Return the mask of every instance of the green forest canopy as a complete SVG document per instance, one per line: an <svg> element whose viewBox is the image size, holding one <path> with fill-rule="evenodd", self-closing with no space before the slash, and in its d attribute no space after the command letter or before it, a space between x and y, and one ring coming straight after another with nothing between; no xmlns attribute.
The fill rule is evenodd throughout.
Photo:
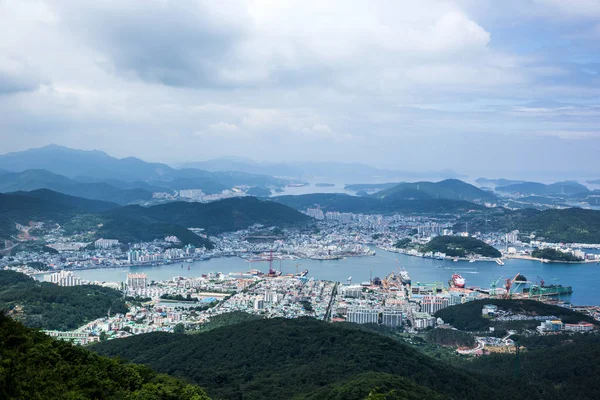
<svg viewBox="0 0 600 400"><path fill-rule="evenodd" d="M208 400L206 393L200 388L168 376L159 374L144 366L122 362L98 355L78 346L62 341L56 340L40 332L28 328L0 312L0 399L38 399L42 400L65 399L162 400Z"/></svg>
<svg viewBox="0 0 600 400"><path fill-rule="evenodd" d="M424 252L440 252L452 257L465 257L473 254L485 257L501 257L501 253L495 248L478 239L472 237L452 236L437 236L420 249Z"/></svg>
<svg viewBox="0 0 600 400"><path fill-rule="evenodd" d="M13 316L29 327L53 330L72 330L88 322L106 315L109 310L113 313L124 313L128 311L120 291L109 288L93 285L66 287L47 282L40 282L18 272L7 270L0 270L0 309L8 310Z"/></svg>

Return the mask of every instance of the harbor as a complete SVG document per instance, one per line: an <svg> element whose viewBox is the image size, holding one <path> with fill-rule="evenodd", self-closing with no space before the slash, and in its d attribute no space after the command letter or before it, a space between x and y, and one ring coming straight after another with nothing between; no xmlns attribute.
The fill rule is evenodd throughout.
<svg viewBox="0 0 600 400"><path fill-rule="evenodd" d="M531 282L539 282L541 277L548 285L559 284L572 287L573 293L564 297L575 305L600 305L600 299L596 294L596 285L600 280L600 267L596 264L577 264L543 263L531 260L505 259L502 265L492 262L474 262L428 259L377 250L376 255L368 257L358 257L336 260L314 260L308 259L273 261L272 267L283 274L294 274L308 269L308 276L319 279L345 283L350 276L355 284L377 277L383 278L398 267L406 269L410 274L413 286L437 283L443 286L448 286L448 280L456 273L463 277L467 288L475 287L489 290L496 281L498 287L503 287L506 279L512 279L518 274L522 274ZM187 264L182 268L180 264L115 268L104 268L76 271L76 275L83 279L91 281L124 281L128 273L142 272L147 274L149 280L165 280L177 276L192 277L219 271L224 274L238 273L255 269L267 272L269 268L268 262L260 266L237 257L222 257L203 261L197 261ZM532 285L521 285L527 287Z"/></svg>

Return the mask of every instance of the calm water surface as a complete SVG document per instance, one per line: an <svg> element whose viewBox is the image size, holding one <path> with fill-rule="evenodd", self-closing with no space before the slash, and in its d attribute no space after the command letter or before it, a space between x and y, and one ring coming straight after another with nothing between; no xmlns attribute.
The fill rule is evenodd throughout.
<svg viewBox="0 0 600 400"><path fill-rule="evenodd" d="M371 269L373 277L384 277L398 266L405 267L410 274L414 283L440 282L447 283L454 271L460 274L466 279L467 286L475 286L489 288L492 281L502 278L498 286L503 285L504 279L513 277L519 272L531 281L538 281L540 276L547 284L556 283L572 286L574 292L571 298L572 303L578 305L600 305L600 264L546 264L535 261L523 260L505 260L505 266L500 266L493 262L457 262L413 257L384 251L377 249L377 256L321 261L307 259L295 261L286 260L281 263L282 273L295 273L297 263L300 271L308 268L310 276L320 279L345 282L350 275L354 284L369 280ZM128 272L145 272L150 280L166 280L176 276L192 277L211 272L219 272L226 273L250 270L250 264L241 258L216 258L209 260L190 263L169 265L100 269L76 271L75 274L83 279L95 281L125 281ZM268 262L252 263L252 268L268 271ZM279 269L280 265L279 261L273 261L274 268Z"/></svg>

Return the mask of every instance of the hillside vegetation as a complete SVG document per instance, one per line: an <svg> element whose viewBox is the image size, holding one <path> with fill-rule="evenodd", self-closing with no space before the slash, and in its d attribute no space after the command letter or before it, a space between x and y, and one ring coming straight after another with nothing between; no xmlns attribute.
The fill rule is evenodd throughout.
<svg viewBox="0 0 600 400"><path fill-rule="evenodd" d="M475 373L483 373L492 377L505 377L518 371L518 378L512 383L516 386L524 385L528 382L538 382L541 389L533 398L548 398L546 392L551 391L554 397L565 399L592 400L600 399L600 336L596 335L565 335L514 337L528 351L522 351L518 370L516 367L514 355L494 354L484 357L479 357L471 362L463 364L466 369Z"/></svg>
<svg viewBox="0 0 600 400"><path fill-rule="evenodd" d="M30 192L22 192L7 194L0 194L0 239L8 239L18 233L14 223L26 225L30 221L37 221L58 223L70 233L96 231L96 237L113 238L125 243L162 239L167 236L175 235L185 244L192 244L198 247L212 248L212 242L191 232L187 228L204 228L208 234L215 234L243 229L255 224L284 227L291 226L300 226L311 221L309 217L293 209L279 203L261 200L251 197L229 199L207 203L197 203L175 202L150 207L132 206L120 207L118 204L79 198L43 189Z"/></svg>
<svg viewBox="0 0 600 400"><path fill-rule="evenodd" d="M387 198L397 200L415 200L436 199L457 200L481 202L488 201L494 202L496 199L495 195L460 180L456 179L448 179L438 182L424 182L402 183L374 194L377 198Z"/></svg>
<svg viewBox="0 0 600 400"><path fill-rule="evenodd" d="M483 317L481 312L484 304L493 304L506 311L510 311L516 314L523 314L533 316L556 316L566 323L577 323L581 321L596 323L594 319L585 315L565 308L530 300L490 299L473 301L458 305L448 307L438 311L435 316L443 319L445 323L450 324L459 330L470 331L482 331L487 329L494 324L492 320Z"/></svg>
<svg viewBox="0 0 600 400"><path fill-rule="evenodd" d="M426 252L440 252L444 253L448 256L455 257L466 257L472 255L476 255L486 257L501 257L501 253L495 248L478 239L472 237L450 236L437 236L429 241L426 245L421 248L421 251Z"/></svg>
<svg viewBox="0 0 600 400"><path fill-rule="evenodd" d="M565 253L561 251L555 249L549 248L545 248L543 249L537 249L531 252L532 257L541 259L546 260L554 261L571 262L578 262L583 261L582 258L577 257L569 253Z"/></svg>
<svg viewBox="0 0 600 400"><path fill-rule="evenodd" d="M99 356L83 348L52 339L45 334L29 329L0 312L0 398L5 399L50 400L59 399L168 400L208 400L208 397L201 388L164 375L160 375L146 367L133 364L124 364L116 360Z"/></svg>
<svg viewBox="0 0 600 400"><path fill-rule="evenodd" d="M292 320L278 319L252 321L192 335L154 333L95 344L92 349L103 355L118 356L131 361L145 364L177 377L184 378L205 388L211 397L233 399L259 398L272 399L310 398L363 399L373 391L405 393L402 398L503 399L515 399L535 393L529 386L513 387L508 380L499 379L491 380L477 374L466 374L426 356L398 341L348 324L332 324L306 318Z"/></svg>
<svg viewBox="0 0 600 400"><path fill-rule="evenodd" d="M113 289L92 285L68 287L63 287L47 282L39 282L23 274L8 270L0 270L0 309L9 311L10 315L19 320L29 327L53 330L72 330L87 322L107 315L109 309L114 313L127 313L127 307L122 298L122 293Z"/></svg>
<svg viewBox="0 0 600 400"><path fill-rule="evenodd" d="M360 197L334 193L322 194L311 194L292 196L290 195L273 197L271 200L278 202L299 210L305 210L311 207L319 206L324 212L329 211L360 213L380 213L384 214L401 213L424 214L457 214L464 213L470 210L476 210L483 209L483 207L467 201L463 201L440 199L412 200L402 200L391 198Z"/></svg>

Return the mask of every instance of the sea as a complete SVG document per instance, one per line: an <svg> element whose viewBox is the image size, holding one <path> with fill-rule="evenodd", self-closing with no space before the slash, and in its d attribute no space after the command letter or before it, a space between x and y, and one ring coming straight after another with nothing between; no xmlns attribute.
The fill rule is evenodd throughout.
<svg viewBox="0 0 600 400"><path fill-rule="evenodd" d="M350 277L352 283L360 283L376 277L383 278L399 268L405 268L409 273L414 284L440 282L447 285L453 273L458 273L465 278L467 287L491 288L492 282L498 282L497 287L503 287L505 280L514 278L517 274L524 275L528 281L537 282L543 279L547 285L554 284L571 285L574 293L569 297L560 300L568 300L575 305L600 305L600 263L575 264L543 263L537 261L512 259L504 260L505 265L501 266L492 261L478 261L474 262L431 259L411 256L376 249L376 256L354 257L337 260L313 260L309 259L273 261L272 267L286 274L307 269L309 277L346 283ZM81 270L73 272L80 278L91 281L125 281L128 273L146 273L149 280L167 280L176 276L193 277L214 272L230 273L258 269L266 272L269 268L269 262L255 262L251 264L241 258L231 257L229 258L215 258L208 260L156 266L140 266Z"/></svg>

